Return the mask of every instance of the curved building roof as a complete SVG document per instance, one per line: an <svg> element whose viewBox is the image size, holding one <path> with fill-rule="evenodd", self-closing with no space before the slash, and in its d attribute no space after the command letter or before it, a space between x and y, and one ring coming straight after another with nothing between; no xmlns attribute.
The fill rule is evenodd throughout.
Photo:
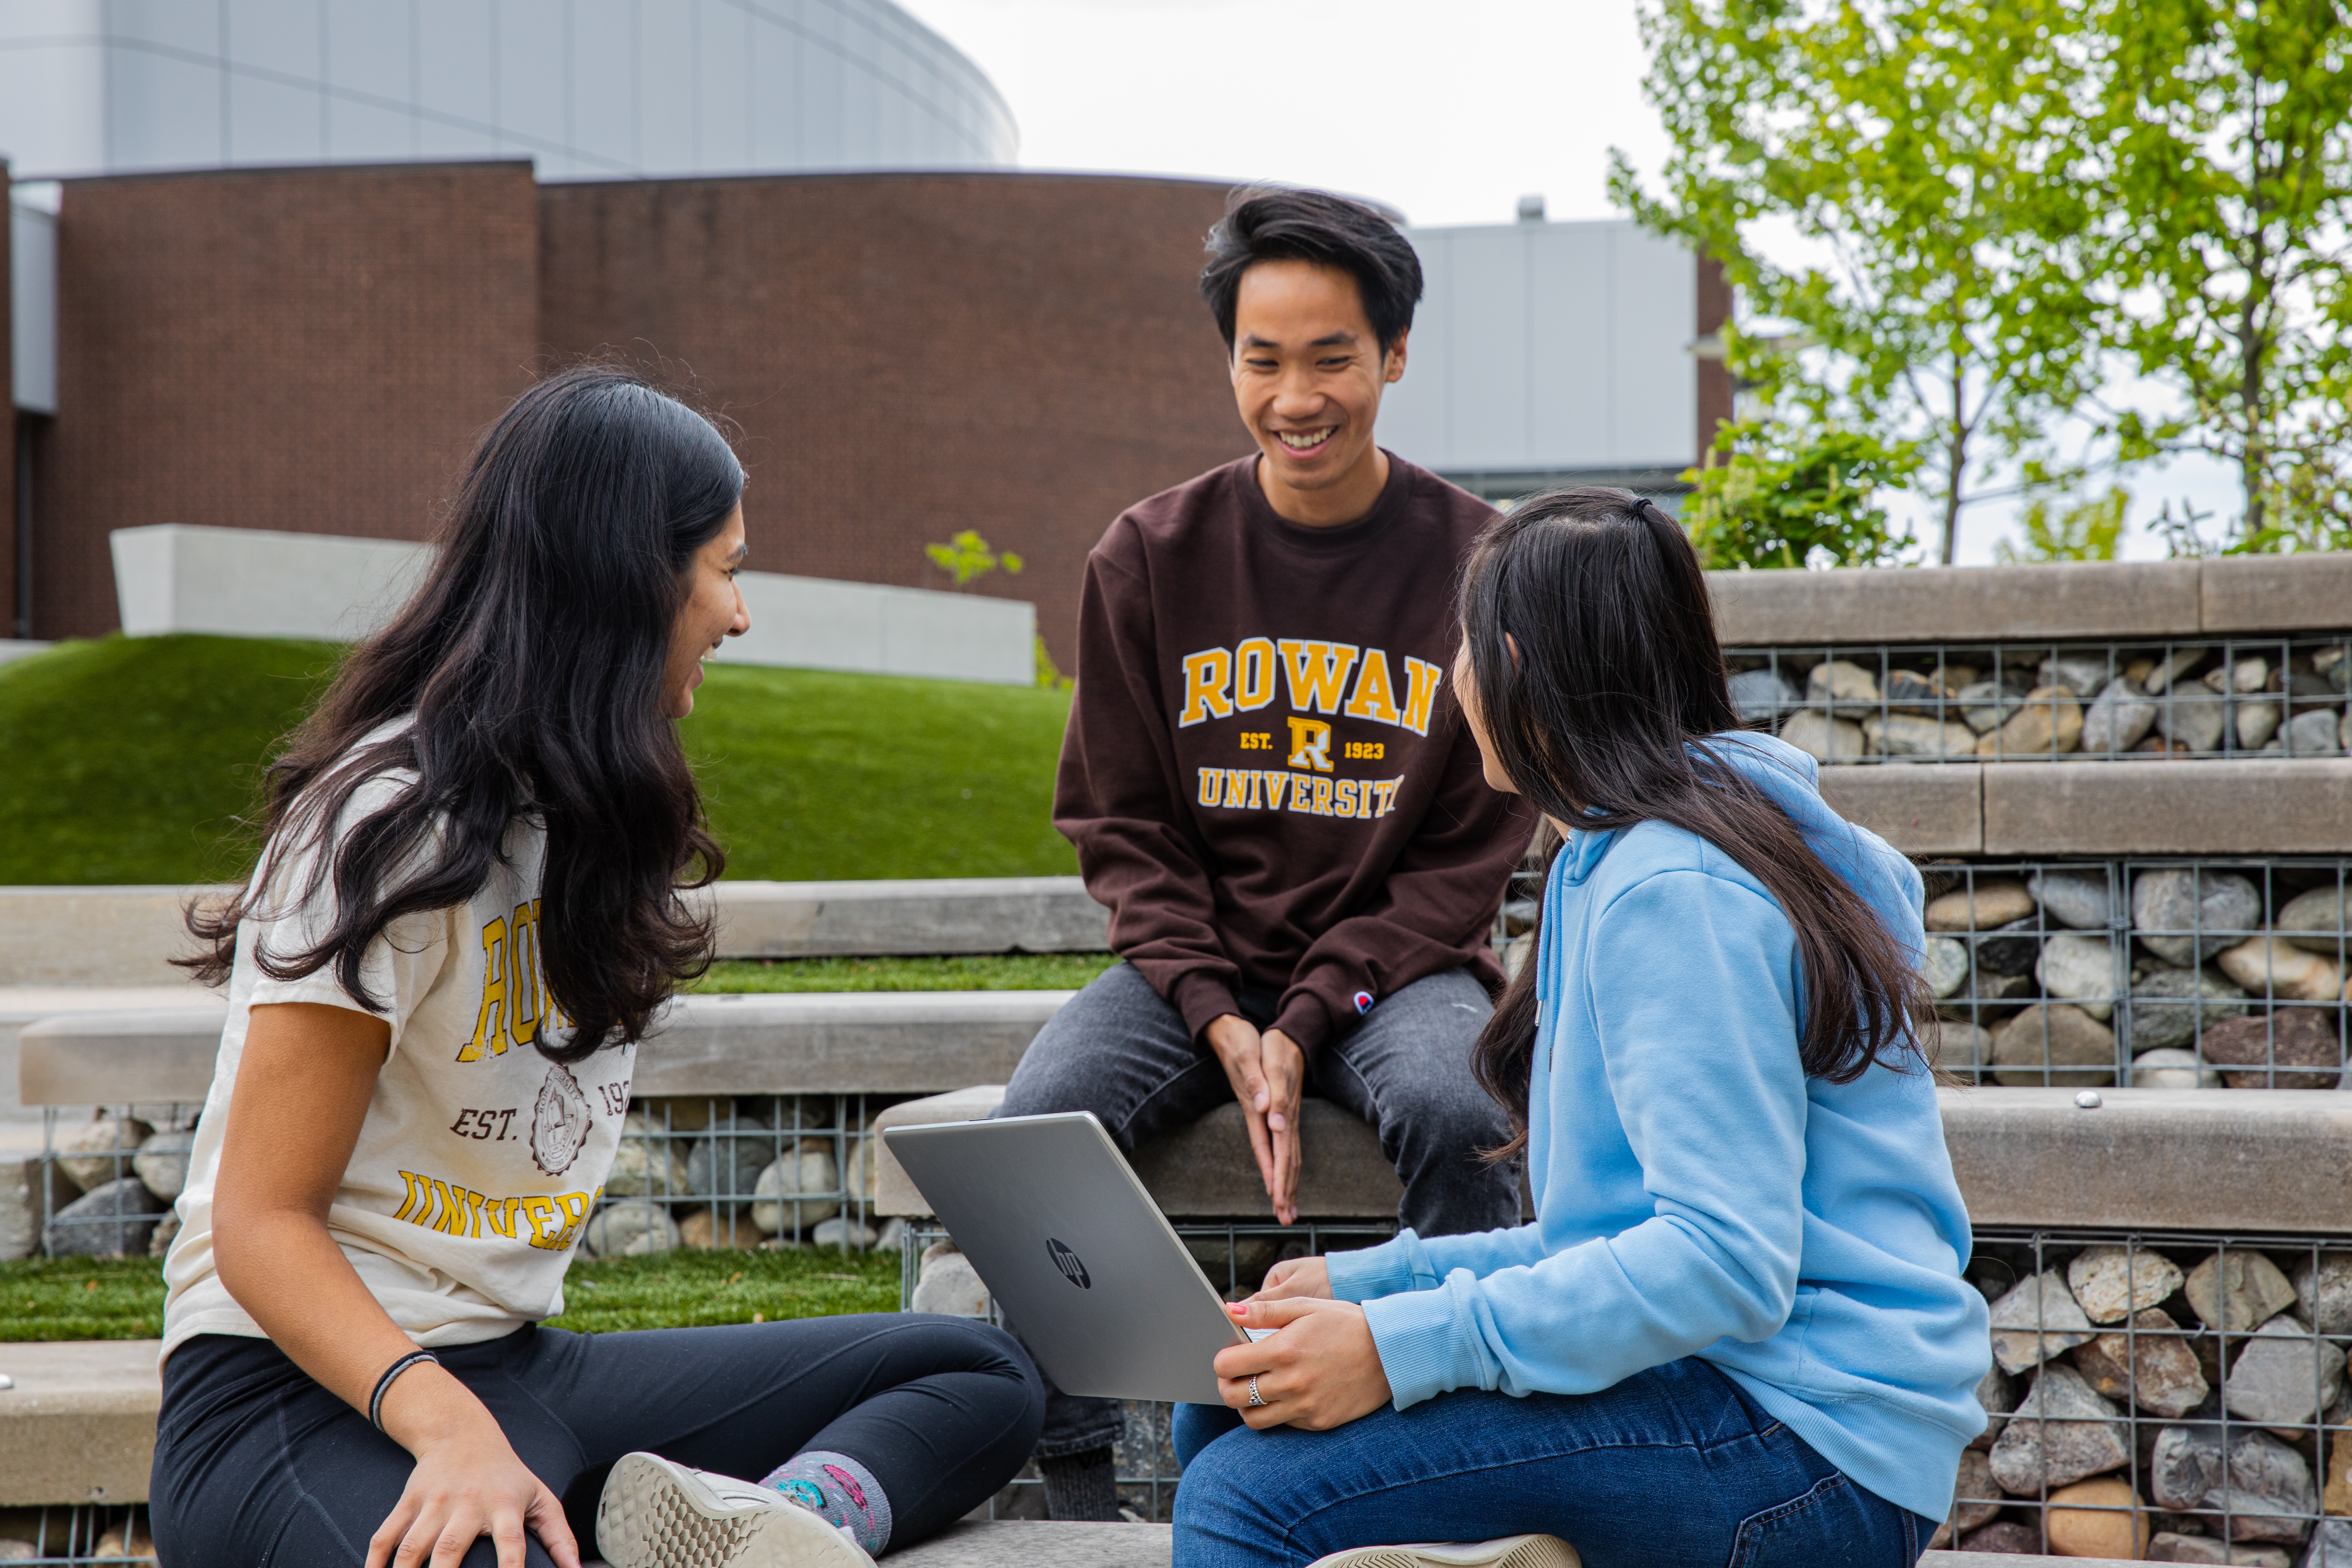
<svg viewBox="0 0 2352 1568"><path fill-rule="evenodd" d="M1010 165L1018 136L1010 109L978 66L888 0L13 0L0 7L0 147L19 179L184 169L530 158L550 180Z"/></svg>

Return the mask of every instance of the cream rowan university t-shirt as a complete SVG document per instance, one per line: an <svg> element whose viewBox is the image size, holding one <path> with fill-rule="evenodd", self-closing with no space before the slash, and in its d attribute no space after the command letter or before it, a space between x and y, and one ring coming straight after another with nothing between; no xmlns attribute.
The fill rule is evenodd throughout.
<svg viewBox="0 0 2352 1568"><path fill-rule="evenodd" d="M551 1032L569 1031L541 974L538 940L546 834L541 825L520 818L509 827L502 859L465 905L396 920L366 951L363 979L379 1005L387 1005L392 1043L328 1218L329 1232L386 1313L419 1344L431 1348L484 1341L562 1310L564 1273L614 1157L631 1087L633 1047L609 1047L569 1067L551 1062L535 1046ZM282 958L310 946L331 926L334 897L330 879L303 897L316 854L331 851L331 841L413 784L413 774L394 773L356 790L326 849L290 856L274 870L268 899L240 927L222 1042L178 1208L182 1227L163 1268L168 1291L163 1354L200 1333L265 1336L226 1289L214 1268L212 1205L226 1121L252 1007L280 1003L316 1003L362 1010L335 979L332 964L300 980L270 979L255 963L257 951Z"/></svg>

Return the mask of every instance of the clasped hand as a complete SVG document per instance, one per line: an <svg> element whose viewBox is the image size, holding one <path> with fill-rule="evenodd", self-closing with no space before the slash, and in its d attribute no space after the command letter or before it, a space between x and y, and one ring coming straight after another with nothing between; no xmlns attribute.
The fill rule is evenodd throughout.
<svg viewBox="0 0 2352 1568"><path fill-rule="evenodd" d="M1305 1066L1302 1049L1278 1028L1262 1032L1238 1015L1224 1014L1211 1022L1202 1033L1225 1071L1232 1089L1244 1110L1253 1150L1276 1219L1284 1225L1294 1224L1297 1216L1296 1194L1300 1162L1297 1120Z"/></svg>
<svg viewBox="0 0 2352 1568"><path fill-rule="evenodd" d="M1319 1258L1279 1263L1257 1295L1228 1308L1236 1323L1247 1329L1276 1331L1265 1338L1221 1351L1213 1362L1222 1397L1254 1430L1286 1425L1320 1432L1343 1425L1391 1403L1392 1394L1360 1305L1330 1300L1328 1268ZM1252 1404L1250 1379L1255 1377L1261 1404Z"/></svg>

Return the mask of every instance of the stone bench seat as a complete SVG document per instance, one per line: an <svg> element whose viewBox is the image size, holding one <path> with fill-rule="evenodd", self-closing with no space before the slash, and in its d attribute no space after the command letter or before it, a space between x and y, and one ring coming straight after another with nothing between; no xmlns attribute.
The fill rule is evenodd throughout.
<svg viewBox="0 0 2352 1568"><path fill-rule="evenodd" d="M799 1093L932 1093L1008 1076L1036 1031L1074 994L1066 990L689 995L675 1003L638 1054L635 1089L646 1096L742 1095ZM26 1106L201 1101L211 1079L224 1012L218 1003L194 1006L60 1015L25 1026L17 1041L18 1097Z"/></svg>
<svg viewBox="0 0 2352 1568"><path fill-rule="evenodd" d="M2341 1194L2352 1188L2352 1095L2317 1091L2234 1089L2105 1089L2096 1110L2077 1106L2073 1090L1984 1087L1939 1090L1946 1140L1972 1222L1984 1226L2343 1235L2349 1226ZM1139 1151L1135 1168L1163 1211L1173 1217L1272 1218L1236 1104ZM1310 1099L1302 1107L1303 1166L1298 1202L1303 1218L1376 1220L1392 1218L1401 1188L1370 1127L1341 1109ZM891 1107L877 1119L881 1127L978 1119L1002 1100L1002 1086L987 1085ZM928 1215L930 1210L885 1145L877 1157L877 1211L883 1215Z"/></svg>
<svg viewBox="0 0 2352 1568"><path fill-rule="evenodd" d="M796 882L730 879L688 895L717 914L719 956L735 958L1091 952L1108 948L1108 911L1087 896L1079 877L1066 876ZM189 897L226 893L223 887L126 886L0 887L0 985L161 984L185 979L168 961L189 948L181 911Z"/></svg>

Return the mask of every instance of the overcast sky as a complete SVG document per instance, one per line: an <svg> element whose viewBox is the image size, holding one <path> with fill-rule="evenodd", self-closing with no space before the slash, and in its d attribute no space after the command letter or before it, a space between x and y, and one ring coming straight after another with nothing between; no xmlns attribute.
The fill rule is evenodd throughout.
<svg viewBox="0 0 2352 1568"><path fill-rule="evenodd" d="M1552 218L1616 216L1604 191L1610 147L1622 147L1645 170L1663 161L1664 132L1639 89L1646 63L1630 0L898 0L984 68L1010 103L1020 128L1024 167L1297 182L1377 197L1419 226L1510 221L1521 195L1543 194ZM2211 465L2182 463L2130 476L2136 525L2166 496L2193 495L2200 510L2233 512L2235 489ZM1997 501L1970 509L1960 537L1963 563L1984 563L2011 525L2014 508ZM2126 539L2126 556L2161 556L2160 542L2135 527Z"/></svg>

